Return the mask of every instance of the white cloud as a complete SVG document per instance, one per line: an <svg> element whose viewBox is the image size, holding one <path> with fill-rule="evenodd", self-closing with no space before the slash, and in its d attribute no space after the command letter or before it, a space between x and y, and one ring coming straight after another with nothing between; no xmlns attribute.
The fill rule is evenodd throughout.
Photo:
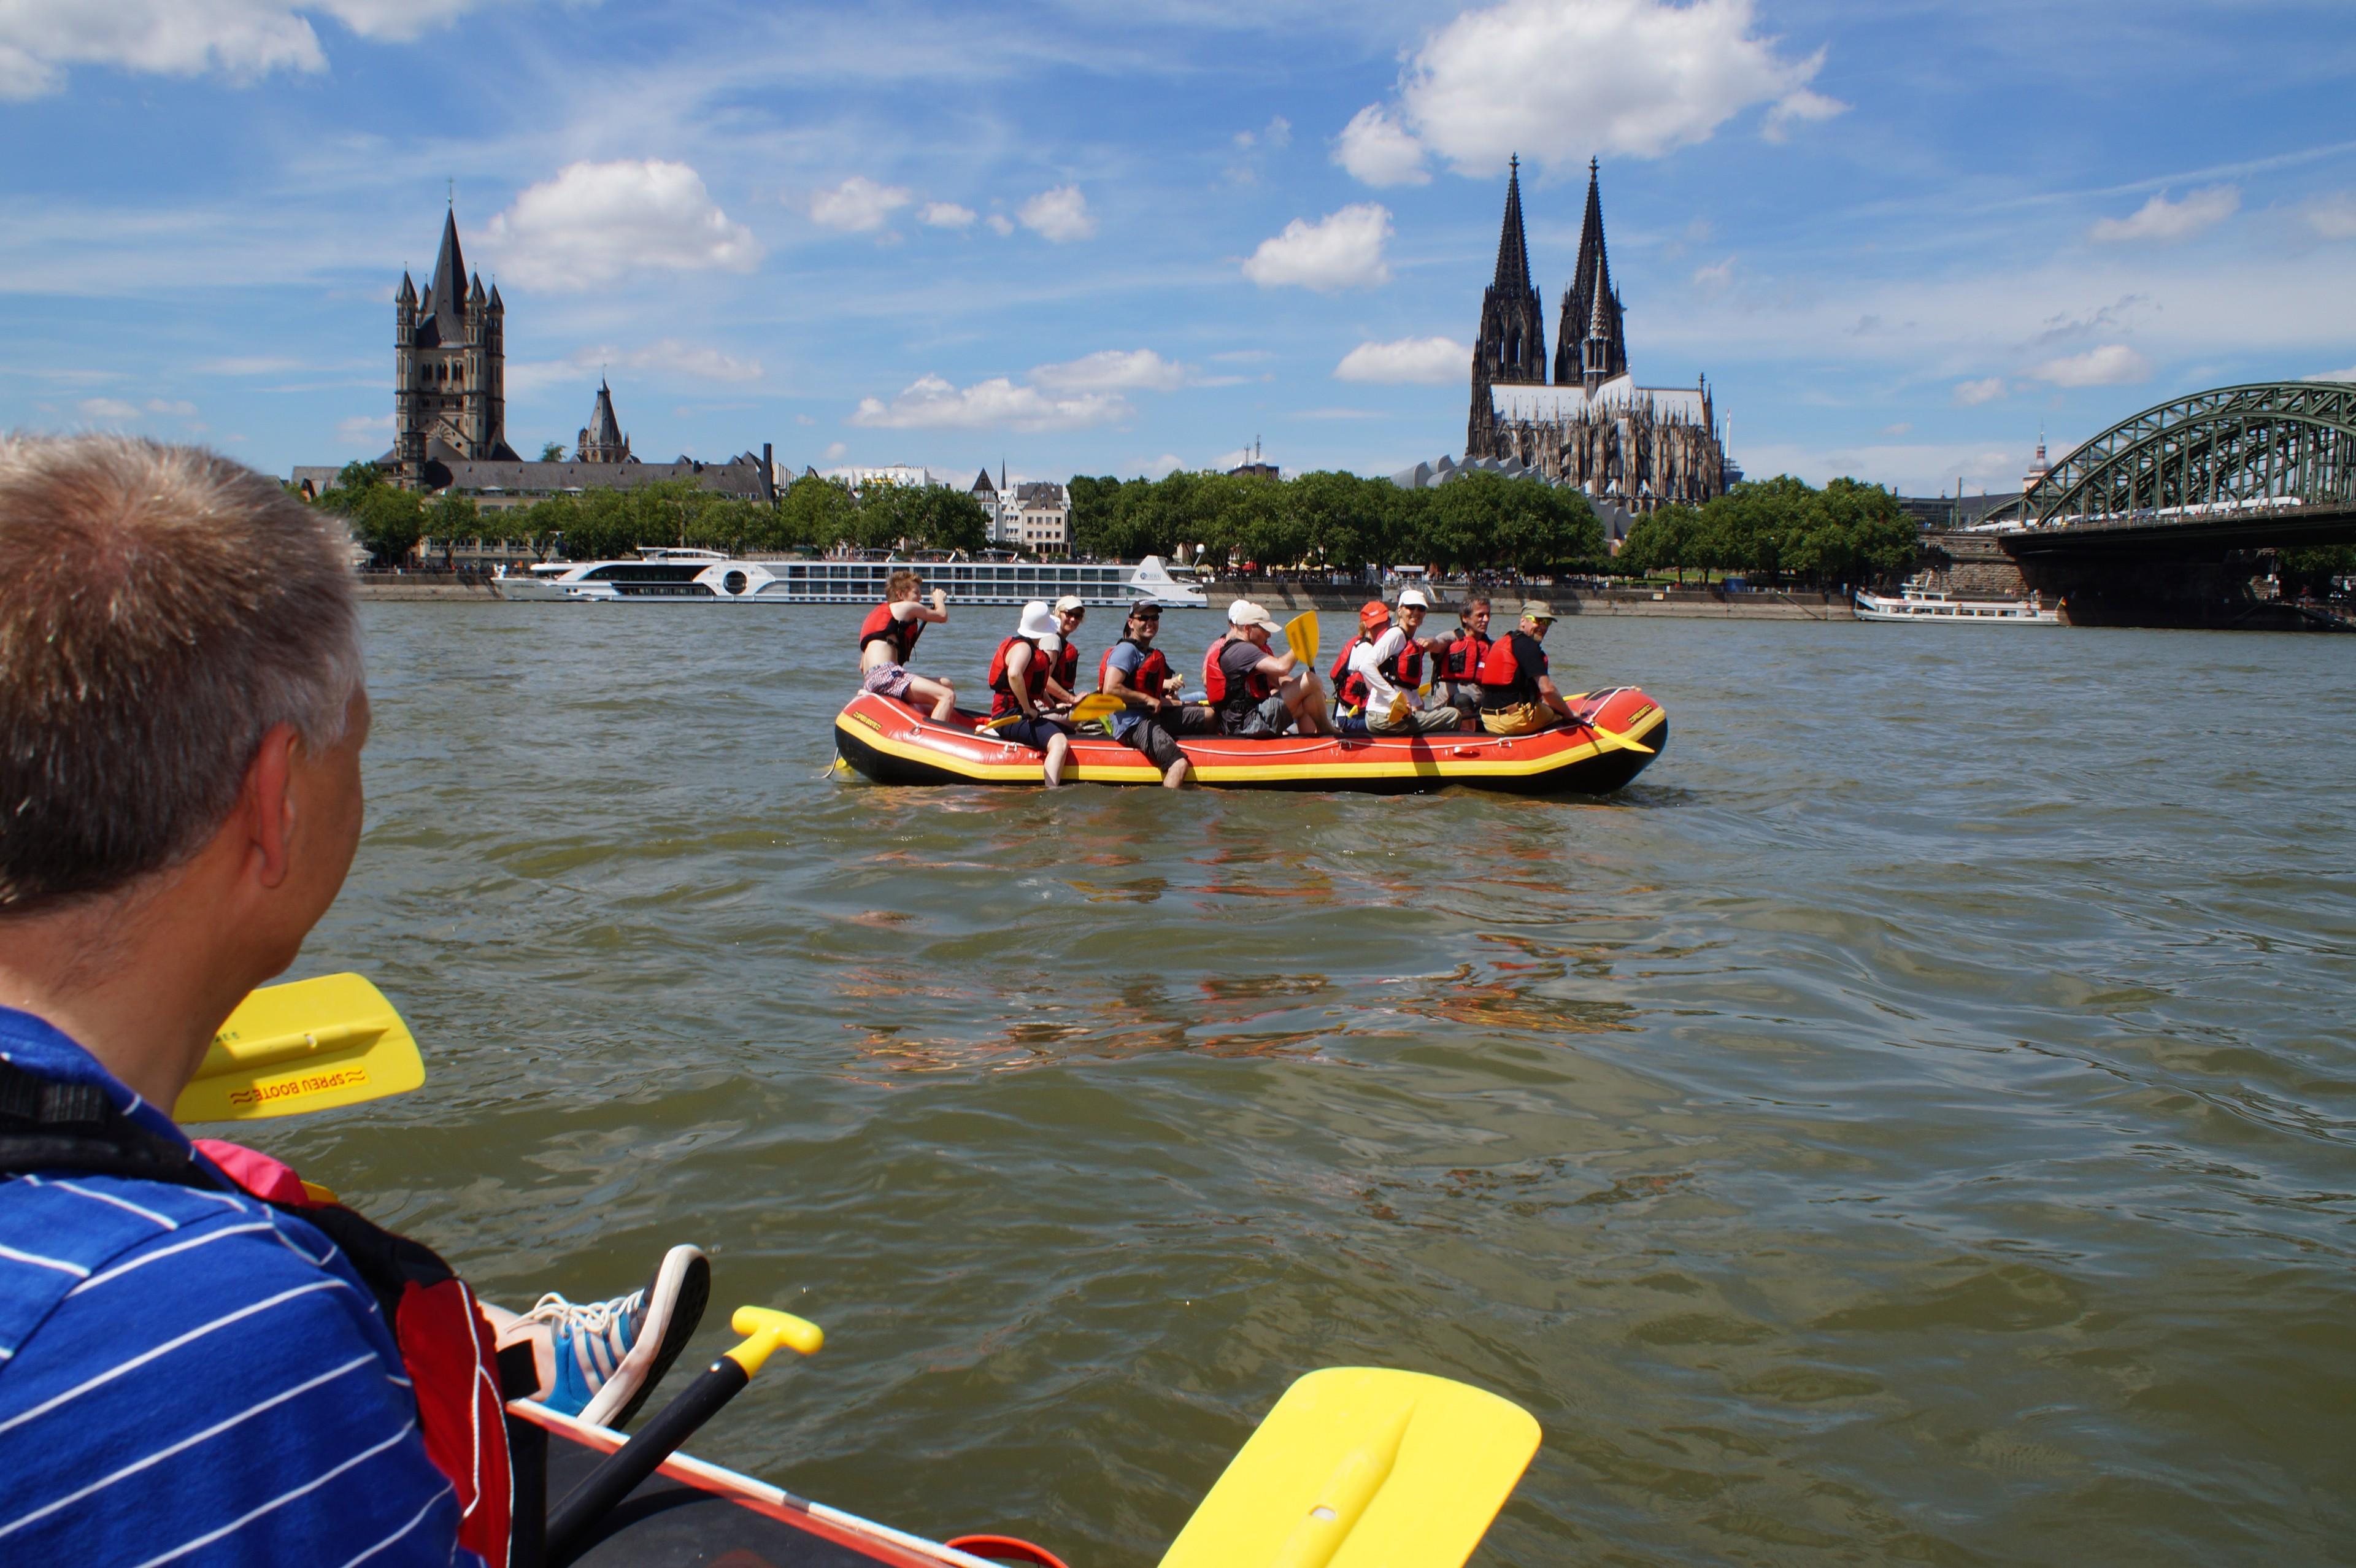
<svg viewBox="0 0 2356 1568"><path fill-rule="evenodd" d="M844 443L838 441L830 443L825 449L821 456L821 461L835 462L847 454L847 447Z"/></svg>
<svg viewBox="0 0 2356 1568"><path fill-rule="evenodd" d="M632 351L616 355L602 349L574 354L573 361L585 365L593 356L602 362L692 379L737 383L757 380L764 372L758 360L739 357L710 347L687 343L676 338L664 338Z"/></svg>
<svg viewBox="0 0 2356 1568"><path fill-rule="evenodd" d="M818 192L810 203L809 217L823 227L845 232L871 232L883 227L893 212L911 203L914 193L906 187L883 186L862 176L853 176L834 187Z"/></svg>
<svg viewBox="0 0 2356 1568"><path fill-rule="evenodd" d="M848 422L862 427L899 429L1005 429L1024 432L1079 430L1125 418L1133 411L1126 400L1114 393L1090 392L1057 397L1033 386L1018 386L1007 378L995 378L961 389L938 376L925 375L888 403L872 397L862 400Z"/></svg>
<svg viewBox="0 0 2356 1568"><path fill-rule="evenodd" d="M1337 380L1368 383L1447 385L1465 380L1470 373L1471 347L1444 336L1409 337L1388 342L1365 341L1346 354L1333 373Z"/></svg>
<svg viewBox="0 0 2356 1568"><path fill-rule="evenodd" d="M1183 467L1183 462L1176 454L1165 453L1141 466L1141 472L1147 477L1160 479Z"/></svg>
<svg viewBox="0 0 2356 1568"><path fill-rule="evenodd" d="M2060 387L2072 388L2131 385L2150 379L2154 367L2140 354L2126 345L2105 345L2077 355L2051 359L2031 368L2029 375Z"/></svg>
<svg viewBox="0 0 2356 1568"><path fill-rule="evenodd" d="M1470 175L1490 176L1515 152L1549 165L1573 165L1596 152L1655 157L1708 138L1730 119L1757 105L1769 105L1762 133L1780 141L1795 123L1827 119L1847 106L1810 90L1824 53L1794 59L1778 52L1778 38L1758 35L1752 0L1505 0L1489 8L1465 11L1429 37L1402 72L1395 108L1370 105L1345 127L1336 161L1374 185L1412 178L1408 138Z"/></svg>
<svg viewBox="0 0 2356 1568"><path fill-rule="evenodd" d="M588 289L639 270L752 272L766 252L748 229L729 219L711 197L701 175L685 164L652 159L571 164L553 179L529 187L486 226L488 241L519 283L554 290Z"/></svg>
<svg viewBox="0 0 2356 1568"><path fill-rule="evenodd" d="M136 420L141 412L136 405L118 399L94 398L82 400L79 405L79 411L85 418L96 421L127 421Z"/></svg>
<svg viewBox="0 0 2356 1568"><path fill-rule="evenodd" d="M1730 256L1717 263L1701 267L1693 273L1691 281L1695 288L1710 293L1721 293L1731 285L1736 258Z"/></svg>
<svg viewBox="0 0 2356 1568"><path fill-rule="evenodd" d="M1098 231L1097 220L1088 211L1085 196L1076 186L1065 186L1043 192L1023 202L1016 211L1022 224L1054 243L1066 243L1089 239Z"/></svg>
<svg viewBox="0 0 2356 1568"><path fill-rule="evenodd" d="M331 16L361 37L408 40L472 7L473 0L8 0L0 5L0 100L37 98L61 90L70 66L109 66L141 74L185 77L218 75L243 86L281 69L313 73L326 69L327 59L306 14Z"/></svg>
<svg viewBox="0 0 2356 1568"><path fill-rule="evenodd" d="M1958 406L1979 406L2000 399L2006 395L2007 388L2004 379L1992 377L1959 382L1954 389L1953 400Z"/></svg>
<svg viewBox="0 0 2356 1568"><path fill-rule="evenodd" d="M1376 286L1390 281L1383 249L1394 230L1390 212L1379 204L1350 205L1313 224L1297 218L1279 235L1264 241L1243 264L1244 275L1263 288L1296 284L1323 293L1344 288Z"/></svg>
<svg viewBox="0 0 2356 1568"><path fill-rule="evenodd" d="M2088 238L2098 243L2148 241L2167 244L2180 241L2229 218L2241 207L2241 194L2237 187L2223 185L2190 192L2180 201L2170 202L2164 191L2153 195L2140 209L2127 219L2100 219L2089 229Z"/></svg>
<svg viewBox="0 0 2356 1568"><path fill-rule="evenodd" d="M1032 382L1049 390L1075 392L1140 390L1172 391L1190 383L1190 367L1166 360L1150 348L1129 351L1104 350L1067 362L1037 367L1029 374Z"/></svg>
<svg viewBox="0 0 2356 1568"><path fill-rule="evenodd" d="M2317 382L2340 382L2356 383L2356 365L2345 368L2303 377L2304 380Z"/></svg>
<svg viewBox="0 0 2356 1568"><path fill-rule="evenodd" d="M150 413L175 416L185 419L193 419L198 411L193 402L183 400L170 400L160 399L150 399L144 407Z"/></svg>
<svg viewBox="0 0 2356 1568"><path fill-rule="evenodd" d="M2304 216L2313 231L2325 240L2339 240L2356 238L2356 192L2342 191L2318 197L2304 208Z"/></svg>
<svg viewBox="0 0 2356 1568"><path fill-rule="evenodd" d="M1380 105L1369 105L1357 112L1336 139L1332 160L1365 184L1376 187L1427 184L1431 176L1424 167L1423 146Z"/></svg>
<svg viewBox="0 0 2356 1568"><path fill-rule="evenodd" d="M937 201L926 204L919 212L919 221L932 227L962 229L972 226L978 216L974 210L950 202Z"/></svg>
<svg viewBox="0 0 2356 1568"><path fill-rule="evenodd" d="M394 426L394 417L390 412L377 416L357 416L340 421L337 427L337 443L340 449L373 448L388 442Z"/></svg>
<svg viewBox="0 0 2356 1568"><path fill-rule="evenodd" d="M994 232L1001 237L1011 236L1014 229L1014 223L1003 215L994 213L988 216L985 221L988 227Z"/></svg>

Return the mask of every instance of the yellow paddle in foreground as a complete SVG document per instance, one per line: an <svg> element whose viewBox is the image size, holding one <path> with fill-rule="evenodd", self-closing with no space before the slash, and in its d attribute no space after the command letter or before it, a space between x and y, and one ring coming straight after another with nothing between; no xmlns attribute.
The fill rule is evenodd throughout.
<svg viewBox="0 0 2356 1568"><path fill-rule="evenodd" d="M1481 1390L1431 1375L1381 1369L1335 1368L1312 1372L1296 1381L1237 1454L1163 1557L1160 1568L1462 1568L1532 1458L1541 1436L1537 1421L1518 1406Z"/></svg>
<svg viewBox="0 0 2356 1568"><path fill-rule="evenodd" d="M325 1110L414 1090L424 1082L423 1065L412 1035L391 1005L369 980L348 973L259 988L241 1003L217 1033L195 1076L173 1106L174 1120L183 1123L255 1119Z"/></svg>
<svg viewBox="0 0 2356 1568"><path fill-rule="evenodd" d="M1075 724L1085 723L1105 719L1121 710L1126 705L1119 698L1104 693L1091 693L1079 698L1066 718ZM1013 723L1022 717L1018 712L988 721L982 729L994 731Z"/></svg>
<svg viewBox="0 0 2356 1568"><path fill-rule="evenodd" d="M1629 736L1605 729L1589 720L1574 719L1569 721L1578 727L1586 729L1598 737L1606 749L1627 750L1647 755L1657 754L1655 748L1635 741ZM1589 694L1582 692L1565 699L1573 703L1580 701Z"/></svg>
<svg viewBox="0 0 2356 1568"><path fill-rule="evenodd" d="M1289 649L1298 655L1301 665L1305 667L1314 667L1318 656L1320 644L1320 629L1317 613L1313 609L1302 613L1286 624L1283 629Z"/></svg>

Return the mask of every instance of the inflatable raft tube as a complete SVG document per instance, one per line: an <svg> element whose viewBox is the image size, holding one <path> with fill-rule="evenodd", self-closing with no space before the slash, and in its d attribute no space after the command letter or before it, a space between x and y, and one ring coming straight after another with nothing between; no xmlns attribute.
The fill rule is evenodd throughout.
<svg viewBox="0 0 2356 1568"><path fill-rule="evenodd" d="M1000 1568L996 1557L981 1557L797 1497L771 1485L683 1454L675 1454L596 1525L589 1548L576 1560L581 1568ZM531 1401L510 1402L509 1411L544 1430L548 1436L547 1498L560 1499L624 1441L624 1435L557 1413Z"/></svg>
<svg viewBox="0 0 2356 1568"><path fill-rule="evenodd" d="M1590 730L1566 726L1519 738L1454 732L1410 738L1182 737L1181 749L1192 762L1194 782L1206 787L1400 794L1427 792L1452 785L1527 795L1607 794L1626 785L1665 747L1669 726L1665 711L1640 689L1631 687L1583 694L1569 700L1580 717L1652 749L1650 753L1619 747ZM862 691L839 715L835 728L840 755L874 783L892 784L1041 784L1042 755L982 730L980 717L960 711L939 722L900 701ZM1065 781L1158 786L1160 773L1140 752L1108 738L1075 737Z"/></svg>

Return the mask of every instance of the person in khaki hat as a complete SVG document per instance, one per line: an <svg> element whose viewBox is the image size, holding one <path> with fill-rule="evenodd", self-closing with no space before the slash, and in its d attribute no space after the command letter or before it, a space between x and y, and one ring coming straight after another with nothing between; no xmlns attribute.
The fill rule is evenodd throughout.
<svg viewBox="0 0 2356 1568"><path fill-rule="evenodd" d="M1542 643L1556 617L1547 603L1532 599L1522 603L1519 626L1491 645L1481 667L1481 719L1483 729L1491 734L1517 735L1537 732L1574 715L1551 679Z"/></svg>
<svg viewBox="0 0 2356 1568"><path fill-rule="evenodd" d="M1323 690L1313 671L1301 668L1298 652L1289 650L1280 656L1270 653L1271 635L1280 628L1266 609L1253 601L1237 598L1228 608L1228 630L1207 649L1204 667L1205 700L1219 712L1223 733L1245 737L1276 737L1296 731L1306 735L1335 734Z"/></svg>

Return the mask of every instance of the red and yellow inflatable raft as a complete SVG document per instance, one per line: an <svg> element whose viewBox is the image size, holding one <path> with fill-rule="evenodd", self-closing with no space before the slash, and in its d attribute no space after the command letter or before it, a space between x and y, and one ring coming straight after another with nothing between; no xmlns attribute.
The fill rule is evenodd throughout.
<svg viewBox="0 0 2356 1568"><path fill-rule="evenodd" d="M1565 725L1532 735L1508 738L1479 733L1438 734L1413 738L1182 738L1195 784L1209 787L1404 794L1455 785L1521 794L1608 794L1633 781L1665 745L1669 728L1664 709L1633 686L1572 697L1573 711L1598 729ZM838 715L836 736L840 755L864 777L888 784L1039 784L1044 781L1041 754L991 734L979 716L961 712L938 722L901 702L862 691ZM1066 782L1154 785L1160 773L1140 752L1107 738L1076 737Z"/></svg>

